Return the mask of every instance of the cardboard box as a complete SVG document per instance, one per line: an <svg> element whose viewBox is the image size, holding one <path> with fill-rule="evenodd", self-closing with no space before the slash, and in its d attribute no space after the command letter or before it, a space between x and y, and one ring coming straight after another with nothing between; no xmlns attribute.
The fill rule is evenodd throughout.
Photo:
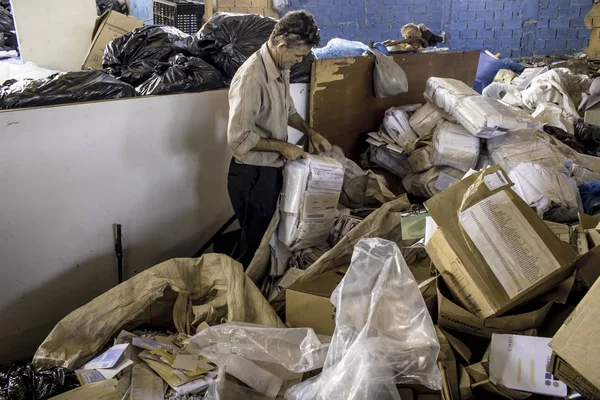
<svg viewBox="0 0 600 400"><path fill-rule="evenodd" d="M109 10L97 19L92 40L92 44L88 53L83 62L82 69L92 68L95 69L102 69L102 60L105 48L111 41L122 36L127 33L135 29L143 26L143 21L138 20L130 16L126 16L115 11Z"/></svg>
<svg viewBox="0 0 600 400"><path fill-rule="evenodd" d="M600 332L600 280L597 280L589 291L552 339L550 345L555 355L549 369L556 377L575 389L587 399L600 399L600 348L597 344L598 336ZM590 252L583 257L589 257Z"/></svg>
<svg viewBox="0 0 600 400"><path fill-rule="evenodd" d="M542 294L572 274L577 254L573 248L560 240L536 213L510 188L512 184L503 170L497 165L466 178L427 201L425 205L438 227L425 246L434 264L452 292L463 305L480 318L487 318L501 314Z"/></svg>
<svg viewBox="0 0 600 400"><path fill-rule="evenodd" d="M341 268L324 273L306 281L290 286L286 291L286 320L289 325L294 328L307 327L312 328L317 334L332 335L335 328L335 309L330 300L331 294L343 278L347 268Z"/></svg>

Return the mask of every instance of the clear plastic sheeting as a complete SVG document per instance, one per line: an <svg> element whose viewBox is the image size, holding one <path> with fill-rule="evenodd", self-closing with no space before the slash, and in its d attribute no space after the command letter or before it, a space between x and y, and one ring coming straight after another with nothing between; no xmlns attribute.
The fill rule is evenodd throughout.
<svg viewBox="0 0 600 400"><path fill-rule="evenodd" d="M284 170L284 181L280 205L281 217L278 229L278 239L291 250L295 251L310 247L326 241L334 224L336 208L340 197L344 180L344 167L336 160L328 157L309 155L307 159L300 160L288 163Z"/></svg>
<svg viewBox="0 0 600 400"><path fill-rule="evenodd" d="M431 77L427 80L426 89L424 95L427 100L435 106L449 114L452 114L459 101L470 96L482 97L477 92L461 81L455 79Z"/></svg>
<svg viewBox="0 0 600 400"><path fill-rule="evenodd" d="M331 296L332 303L336 308L336 325L322 374L293 387L286 394L286 399L301 400L382 400L401 399L395 384L421 384L435 390L441 389L441 378L437 363L440 347L433 324L417 284L396 243L380 239L363 239L355 246L350 267L343 279Z"/></svg>
<svg viewBox="0 0 600 400"><path fill-rule="evenodd" d="M538 164L530 163L522 163L509 172L509 177L514 184L513 190L530 206L536 209L539 216L545 220L555 222L569 222L577 219L577 213L583 211L583 207L577 184L569 177L561 173Z"/></svg>
<svg viewBox="0 0 600 400"><path fill-rule="evenodd" d="M329 344L329 337L317 336L311 328L280 329L242 323L228 323L208 328L191 338L187 350L192 354L201 355L219 366L219 376L216 382L210 386L204 398L206 400L257 399L269 399L284 394L289 387L300 382L302 373L312 371L323 366Z"/></svg>
<svg viewBox="0 0 600 400"><path fill-rule="evenodd" d="M413 130L409 122L408 113L400 108L391 108L386 111L383 122L383 127L386 133L404 152L409 153L414 149L414 145L418 138L417 134Z"/></svg>
<svg viewBox="0 0 600 400"><path fill-rule="evenodd" d="M445 122L439 126L434 133L433 140L433 151L430 157L434 166L449 166L460 170L466 172L475 167L477 163L480 151L480 140L467 132L462 126L449 122Z"/></svg>
<svg viewBox="0 0 600 400"><path fill-rule="evenodd" d="M541 124L523 114L518 114L498 100L487 97L470 97L461 101L452 114L463 127L473 135L482 138L488 139L503 135L510 131L516 131L530 129L534 130L540 128Z"/></svg>
<svg viewBox="0 0 600 400"><path fill-rule="evenodd" d="M408 80L406 74L402 68L394 61L393 57L384 54L374 49L369 49L370 52L376 56L374 69L373 80L375 96L380 99L397 95L408 91Z"/></svg>
<svg viewBox="0 0 600 400"><path fill-rule="evenodd" d="M541 123L560 128L574 136L575 131L573 119L563 108L553 103L542 103L537 107L532 115L532 117Z"/></svg>
<svg viewBox="0 0 600 400"><path fill-rule="evenodd" d="M432 133L436 126L445 120L443 116L436 107L427 102L412 115L409 121L410 125L416 134L420 137L425 137Z"/></svg>
<svg viewBox="0 0 600 400"><path fill-rule="evenodd" d="M412 173L417 174L428 170L432 168L433 166L431 158L431 154L434 148L430 145L426 145L428 146L421 147L412 152L408 158L408 162L410 166Z"/></svg>

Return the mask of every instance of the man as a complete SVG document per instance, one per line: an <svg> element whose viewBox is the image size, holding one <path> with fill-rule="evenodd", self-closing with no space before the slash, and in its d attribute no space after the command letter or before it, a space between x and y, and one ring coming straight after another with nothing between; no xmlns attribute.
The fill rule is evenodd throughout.
<svg viewBox="0 0 600 400"><path fill-rule="evenodd" d="M318 28L312 15L304 11L294 11L286 14L276 25L268 41L241 66L231 82L229 93L230 111L228 133L228 142L234 155L230 165L228 180L228 189L233 208L241 226L241 237L236 258L247 268L256 252L274 214L283 182L282 169L285 161L292 161L307 157L302 149L288 142L287 127L291 126L306 134L316 151L329 151L332 147L325 138L313 130L297 113L290 95L289 69L303 58L315 46L319 45L320 37Z"/></svg>

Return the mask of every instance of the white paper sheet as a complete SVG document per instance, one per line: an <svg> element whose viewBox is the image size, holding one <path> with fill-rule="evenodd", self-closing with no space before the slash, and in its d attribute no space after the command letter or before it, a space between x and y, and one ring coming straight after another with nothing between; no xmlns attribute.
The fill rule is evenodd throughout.
<svg viewBox="0 0 600 400"><path fill-rule="evenodd" d="M105 352L101 355L90 361L84 365L84 369L99 369L101 368L106 369L113 368L119 361L124 352L129 345L127 344L120 344L112 347Z"/></svg>

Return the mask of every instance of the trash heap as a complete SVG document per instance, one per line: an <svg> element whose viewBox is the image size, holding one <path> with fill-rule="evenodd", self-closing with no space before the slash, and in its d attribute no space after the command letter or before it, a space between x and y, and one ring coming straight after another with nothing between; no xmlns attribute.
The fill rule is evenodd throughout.
<svg viewBox="0 0 600 400"><path fill-rule="evenodd" d="M106 46L102 63L103 70L91 70L63 72L49 78L9 80L0 84L0 109L12 109L127 97L208 91L227 87L240 66L267 41L277 21L272 18L253 14L215 13L196 35L189 35L171 26L143 26L113 40ZM290 70L290 83L309 83L314 54L310 51L301 62ZM9 45L14 35L14 26L10 12L0 5L0 59L4 44ZM98 0L99 10L121 10L127 5L118 0ZM89 85L106 85L119 86L118 90L99 90Z"/></svg>

